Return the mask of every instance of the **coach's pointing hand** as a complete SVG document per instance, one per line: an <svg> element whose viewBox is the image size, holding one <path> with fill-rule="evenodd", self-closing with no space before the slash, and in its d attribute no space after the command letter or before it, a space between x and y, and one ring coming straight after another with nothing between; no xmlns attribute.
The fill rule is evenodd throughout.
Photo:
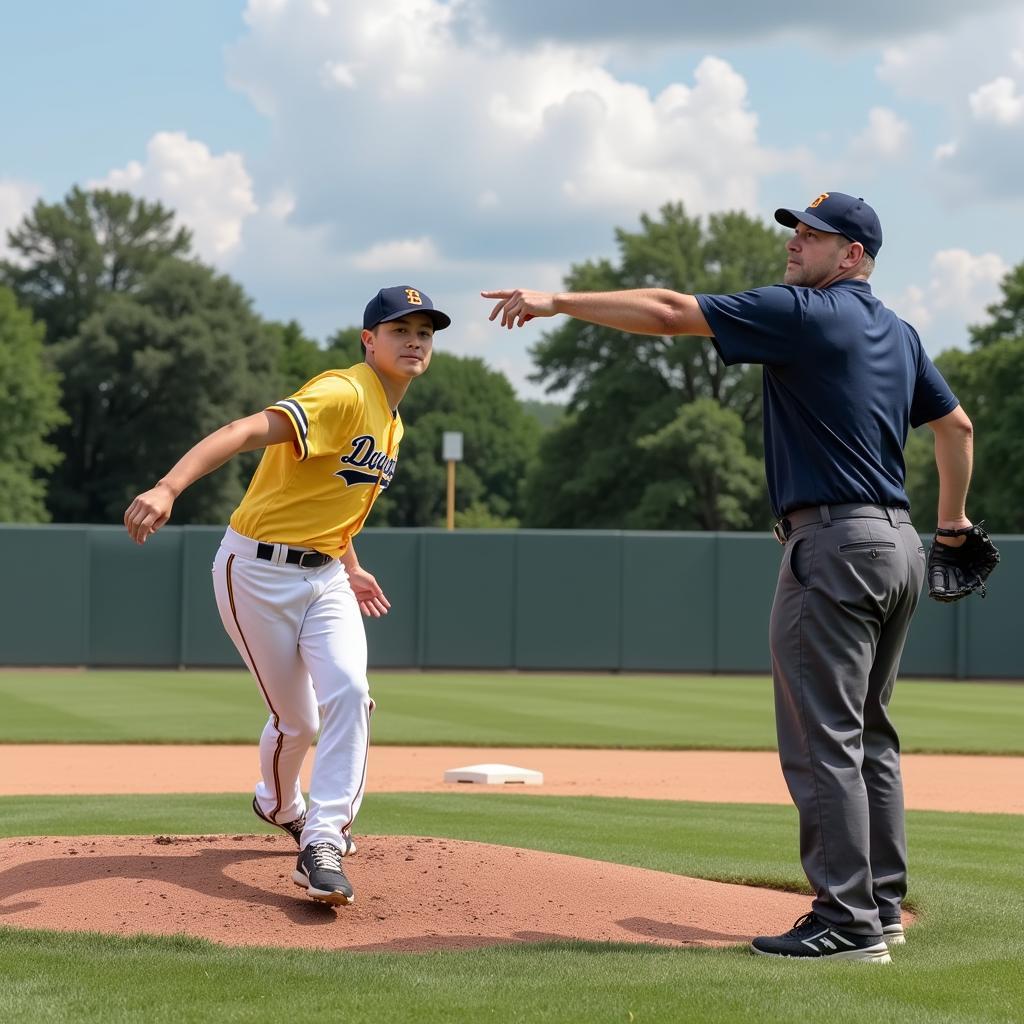
<svg viewBox="0 0 1024 1024"><path fill-rule="evenodd" d="M549 317L555 315L555 295L551 293L519 289L505 290L481 291L482 298L499 299L488 319L492 321L501 313L501 325L510 329L514 326L521 326L535 317Z"/></svg>

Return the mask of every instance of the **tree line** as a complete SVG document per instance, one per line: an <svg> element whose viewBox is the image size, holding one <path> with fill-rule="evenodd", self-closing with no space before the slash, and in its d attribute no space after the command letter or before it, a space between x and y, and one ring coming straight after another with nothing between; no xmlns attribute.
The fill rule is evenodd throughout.
<svg viewBox="0 0 1024 1024"><path fill-rule="evenodd" d="M326 369L362 360L358 327L342 326L320 346L297 323L263 320L240 285L196 259L188 230L176 224L173 210L123 193L75 188L58 204L39 203L8 236L9 256L0 269L0 521L116 523L133 495L159 478L188 447L216 426L269 405ZM761 434L761 369L725 366L705 338L633 336L568 319L547 332L533 349L534 380L552 393L571 392L567 405L519 401L508 379L479 360L436 351L430 371L405 397L401 413L408 426L393 484L375 508L374 525L437 526L444 522L445 469L440 459L442 431L462 430L466 449L458 471L457 526L470 527L609 528L660 530L759 530L769 526ZM969 349L945 352L935 360L976 424L976 468L969 512L998 532L1024 531L1024 263L1007 275L986 323L970 329ZM571 266L564 285L573 291L665 286L683 292L732 292L779 281L786 233L738 212L711 215L705 225L676 202L640 219L639 231L616 231L618 258ZM248 453L191 487L175 505L176 524L225 522L241 495L259 453ZM938 493L927 429L913 432L907 446L908 487L921 529L929 529Z"/></svg>

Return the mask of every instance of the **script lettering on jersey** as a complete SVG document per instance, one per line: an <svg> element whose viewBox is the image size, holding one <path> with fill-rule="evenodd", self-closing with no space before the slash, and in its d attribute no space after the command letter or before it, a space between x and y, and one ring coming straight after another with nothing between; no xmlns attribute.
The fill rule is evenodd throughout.
<svg viewBox="0 0 1024 1024"><path fill-rule="evenodd" d="M339 470L335 475L342 478L349 486L364 484L375 485L379 479L381 490L386 490L390 484L398 461L376 448L375 438L371 435L360 435L350 442L352 450L349 454L340 457L340 462L356 468Z"/></svg>

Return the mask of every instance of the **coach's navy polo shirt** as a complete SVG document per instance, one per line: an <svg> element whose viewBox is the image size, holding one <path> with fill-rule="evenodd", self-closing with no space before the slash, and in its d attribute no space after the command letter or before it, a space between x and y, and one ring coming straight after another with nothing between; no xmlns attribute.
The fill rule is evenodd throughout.
<svg viewBox="0 0 1024 1024"><path fill-rule="evenodd" d="M867 282L846 280L822 289L777 285L726 295L695 296L713 333L715 345L725 364L746 363L764 364L763 403L766 475L773 512L778 518L797 508L827 504L861 502L908 508L903 450L909 429L945 416L959 403L923 349L917 332L874 297Z"/></svg>

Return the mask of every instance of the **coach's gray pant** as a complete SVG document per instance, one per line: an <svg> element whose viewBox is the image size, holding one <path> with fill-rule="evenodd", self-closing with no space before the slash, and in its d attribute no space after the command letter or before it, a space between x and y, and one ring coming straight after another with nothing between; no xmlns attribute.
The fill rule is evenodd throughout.
<svg viewBox="0 0 1024 1024"><path fill-rule="evenodd" d="M825 506L793 516L794 529L787 540L771 614L770 635L780 758L787 785L799 812L801 861L816 895L811 908L826 921L851 933L880 934L879 918L898 918L907 883L903 795L899 761L899 740L887 712L910 622L919 598L925 570L925 553L907 512L875 507ZM837 518L850 510L864 513L854 518ZM800 526L809 517L826 520Z"/></svg>

